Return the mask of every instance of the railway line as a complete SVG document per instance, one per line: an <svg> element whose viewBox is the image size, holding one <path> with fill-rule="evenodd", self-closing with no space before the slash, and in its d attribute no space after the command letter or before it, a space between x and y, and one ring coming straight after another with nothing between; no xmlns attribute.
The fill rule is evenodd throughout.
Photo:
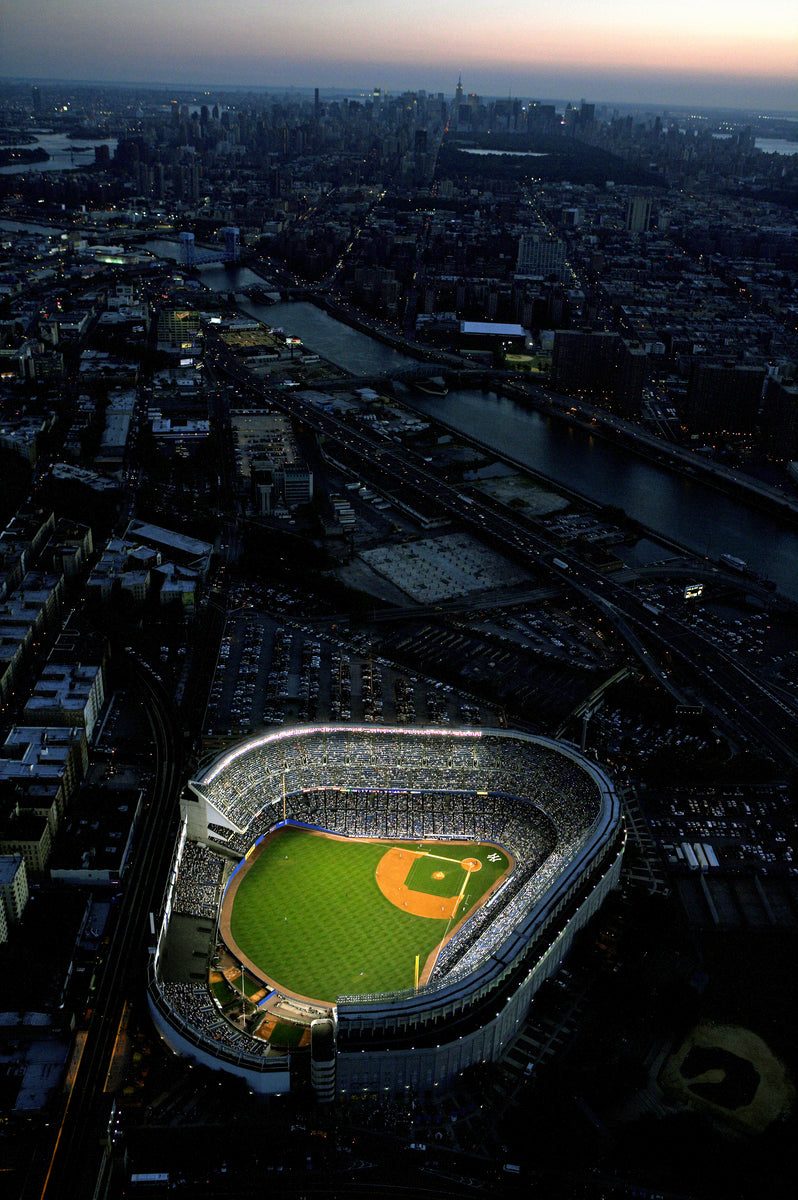
<svg viewBox="0 0 798 1200"><path fill-rule="evenodd" d="M83 1036L85 1040L54 1130L51 1152L29 1176L22 1200L66 1200L77 1195L92 1195L102 1166L97 1157L107 1155L114 1107L111 1093L106 1088L115 1047L128 996L143 986L148 914L162 887L172 849L170 829L177 814L177 801L182 783L182 748L164 688L149 670L130 659L131 685L138 691L152 732L154 775L149 799L143 812L134 855L117 908L117 918L98 983L93 1005Z"/></svg>

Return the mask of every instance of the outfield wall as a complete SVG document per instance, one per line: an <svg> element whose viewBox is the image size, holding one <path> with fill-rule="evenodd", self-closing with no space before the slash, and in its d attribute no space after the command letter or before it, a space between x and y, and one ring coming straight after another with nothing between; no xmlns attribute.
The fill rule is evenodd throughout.
<svg viewBox="0 0 798 1200"><path fill-rule="evenodd" d="M522 827L525 807L543 812L558 833L554 850L506 905L498 904L484 930L477 932L451 970L416 990L369 997L340 997L337 1006L336 1092L425 1090L450 1081L471 1064L499 1059L518 1035L535 992L562 962L576 935L618 883L624 842L620 803L607 775L571 745L514 731L407 727L308 726L268 733L238 745L215 759L191 786L182 804L183 835L232 859L240 858L266 829L280 823L289 791L300 795L319 789L401 792L432 791L513 797ZM158 985L157 955L151 986L151 1005L158 1028L177 1051L196 1057L196 1041L181 1018L170 1025L168 1000ZM230 1064L228 1054L216 1056L218 1067L240 1075L251 1068L243 1063ZM393 837L419 836L410 829L386 831ZM362 837L357 831L329 827L330 831ZM203 1057L208 1053L207 1039L199 1038ZM465 831L452 829L451 837L465 837ZM168 901L162 927L168 925Z"/></svg>

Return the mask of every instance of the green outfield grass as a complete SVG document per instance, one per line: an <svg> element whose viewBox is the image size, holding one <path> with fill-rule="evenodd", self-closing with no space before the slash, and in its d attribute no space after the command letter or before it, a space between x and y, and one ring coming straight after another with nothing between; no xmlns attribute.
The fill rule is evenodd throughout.
<svg viewBox="0 0 798 1200"><path fill-rule="evenodd" d="M415 957L418 953L422 966L446 930L447 920L419 917L400 910L381 894L375 878L376 867L390 845L426 850L450 858L477 858L483 869L471 874L461 913L478 901L510 864L506 854L492 845L413 842L338 841L290 826L283 829L244 870L231 914L231 933L240 950L268 976L293 992L332 1002L341 994L389 991L413 986ZM413 889L439 895L458 895L465 874L458 863L441 863L426 857L414 865L420 872L419 882L412 880ZM458 883L454 890L440 892L430 873L441 868Z"/></svg>
<svg viewBox="0 0 798 1200"><path fill-rule="evenodd" d="M278 1023L272 1031L269 1040L269 1044L275 1048L283 1048L292 1049L298 1046L306 1030L306 1026L297 1026L284 1023Z"/></svg>

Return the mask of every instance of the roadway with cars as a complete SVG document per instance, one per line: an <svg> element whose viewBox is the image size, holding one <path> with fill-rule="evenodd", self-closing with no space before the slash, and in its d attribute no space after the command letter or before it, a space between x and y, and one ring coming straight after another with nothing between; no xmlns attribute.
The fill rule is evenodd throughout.
<svg viewBox="0 0 798 1200"><path fill-rule="evenodd" d="M229 354L217 363L267 403L356 454L367 467L387 474L401 491L423 497L426 502L508 554L538 566L584 596L628 621L641 635L649 651L678 660L682 675L687 677L713 710L740 735L749 738L779 757L798 765L798 749L795 733L798 709L767 688L758 678L692 628L665 612L652 613L649 605L626 586L591 567L570 552L565 552L520 521L484 503L477 495L468 496L435 476L418 457L371 433L356 429L301 399L294 391L289 395L255 381ZM563 567L554 564L555 556Z"/></svg>

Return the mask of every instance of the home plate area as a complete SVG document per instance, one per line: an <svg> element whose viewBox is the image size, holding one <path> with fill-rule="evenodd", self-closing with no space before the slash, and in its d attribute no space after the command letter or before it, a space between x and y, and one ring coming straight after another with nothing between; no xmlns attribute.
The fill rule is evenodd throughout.
<svg viewBox="0 0 798 1200"><path fill-rule="evenodd" d="M413 915L448 921L458 914L462 915L481 896L476 889L469 889L470 877L482 869L482 862L476 857L456 858L427 850L395 845L389 848L381 858L376 871L376 881L383 895L397 907ZM451 846L452 853L456 855L457 847ZM493 852L493 847L485 847L486 851Z"/></svg>

